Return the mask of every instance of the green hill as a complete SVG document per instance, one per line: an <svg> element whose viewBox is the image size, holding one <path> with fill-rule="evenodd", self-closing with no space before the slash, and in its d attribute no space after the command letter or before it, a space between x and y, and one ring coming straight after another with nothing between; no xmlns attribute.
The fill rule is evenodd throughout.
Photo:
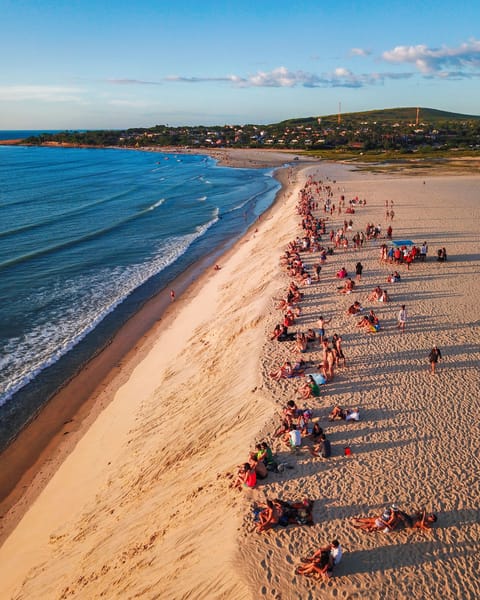
<svg viewBox="0 0 480 600"><path fill-rule="evenodd" d="M367 121L371 123L374 122L393 123L397 122L404 123L415 123L417 118L417 107L401 107L403 108L380 109L361 112L341 113L341 122L357 122ZM480 116L474 115L468 115L429 108L419 107L419 122L428 123L443 121L473 121L480 120ZM331 114L324 116L290 119L277 123L281 126L290 126L307 125L317 123L320 117L323 124L338 122L338 114Z"/></svg>

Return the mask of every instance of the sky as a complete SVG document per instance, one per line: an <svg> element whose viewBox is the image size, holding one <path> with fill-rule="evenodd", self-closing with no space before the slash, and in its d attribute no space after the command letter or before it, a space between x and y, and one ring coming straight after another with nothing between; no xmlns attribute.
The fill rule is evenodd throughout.
<svg viewBox="0 0 480 600"><path fill-rule="evenodd" d="M294 118L407 106L417 106L475 115L480 115L480 1L378 0L275 0L0 0L0 129L118 129L166 124L173 126L187 125L266 124Z"/></svg>

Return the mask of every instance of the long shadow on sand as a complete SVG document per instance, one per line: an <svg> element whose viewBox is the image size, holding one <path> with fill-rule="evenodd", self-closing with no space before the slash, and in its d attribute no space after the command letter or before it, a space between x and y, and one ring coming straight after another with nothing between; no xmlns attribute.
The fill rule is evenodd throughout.
<svg viewBox="0 0 480 600"><path fill-rule="evenodd" d="M335 576L339 577L363 573L371 573L384 571L390 569L398 569L404 567L417 567L422 564L444 561L448 562L451 558L461 552L463 556L474 555L478 550L479 544L473 545L466 542L460 542L448 545L441 541L430 541L417 542L407 541L403 544L376 547L366 550L358 550L348 553L335 571ZM378 537L385 535L379 532Z"/></svg>

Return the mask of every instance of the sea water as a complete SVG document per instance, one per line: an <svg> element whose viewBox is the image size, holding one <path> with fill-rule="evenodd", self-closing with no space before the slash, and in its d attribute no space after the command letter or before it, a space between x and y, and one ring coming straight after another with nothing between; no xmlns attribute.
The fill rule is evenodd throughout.
<svg viewBox="0 0 480 600"><path fill-rule="evenodd" d="M273 201L280 186L271 170L237 169L218 166L211 158L199 155L168 154L127 150L0 146L0 449L27 422L33 413L103 346L108 342L123 323L148 299L165 287L188 267L214 250L236 240Z"/></svg>

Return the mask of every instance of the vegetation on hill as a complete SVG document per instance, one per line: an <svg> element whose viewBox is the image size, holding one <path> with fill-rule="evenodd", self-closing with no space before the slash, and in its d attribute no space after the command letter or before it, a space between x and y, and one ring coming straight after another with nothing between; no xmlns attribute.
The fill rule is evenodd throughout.
<svg viewBox="0 0 480 600"><path fill-rule="evenodd" d="M269 125L240 125L173 127L166 125L158 125L148 128L134 128L121 131L109 131L65 132L58 134L46 134L23 141L32 144L107 146L141 148L172 146L194 148L265 148L286 149L336 157L377 155L384 152L394 156L416 153L436 153L439 157L454 150L463 153L475 154L480 152L480 116L465 115L427 108L415 108L411 107L292 119Z"/></svg>

